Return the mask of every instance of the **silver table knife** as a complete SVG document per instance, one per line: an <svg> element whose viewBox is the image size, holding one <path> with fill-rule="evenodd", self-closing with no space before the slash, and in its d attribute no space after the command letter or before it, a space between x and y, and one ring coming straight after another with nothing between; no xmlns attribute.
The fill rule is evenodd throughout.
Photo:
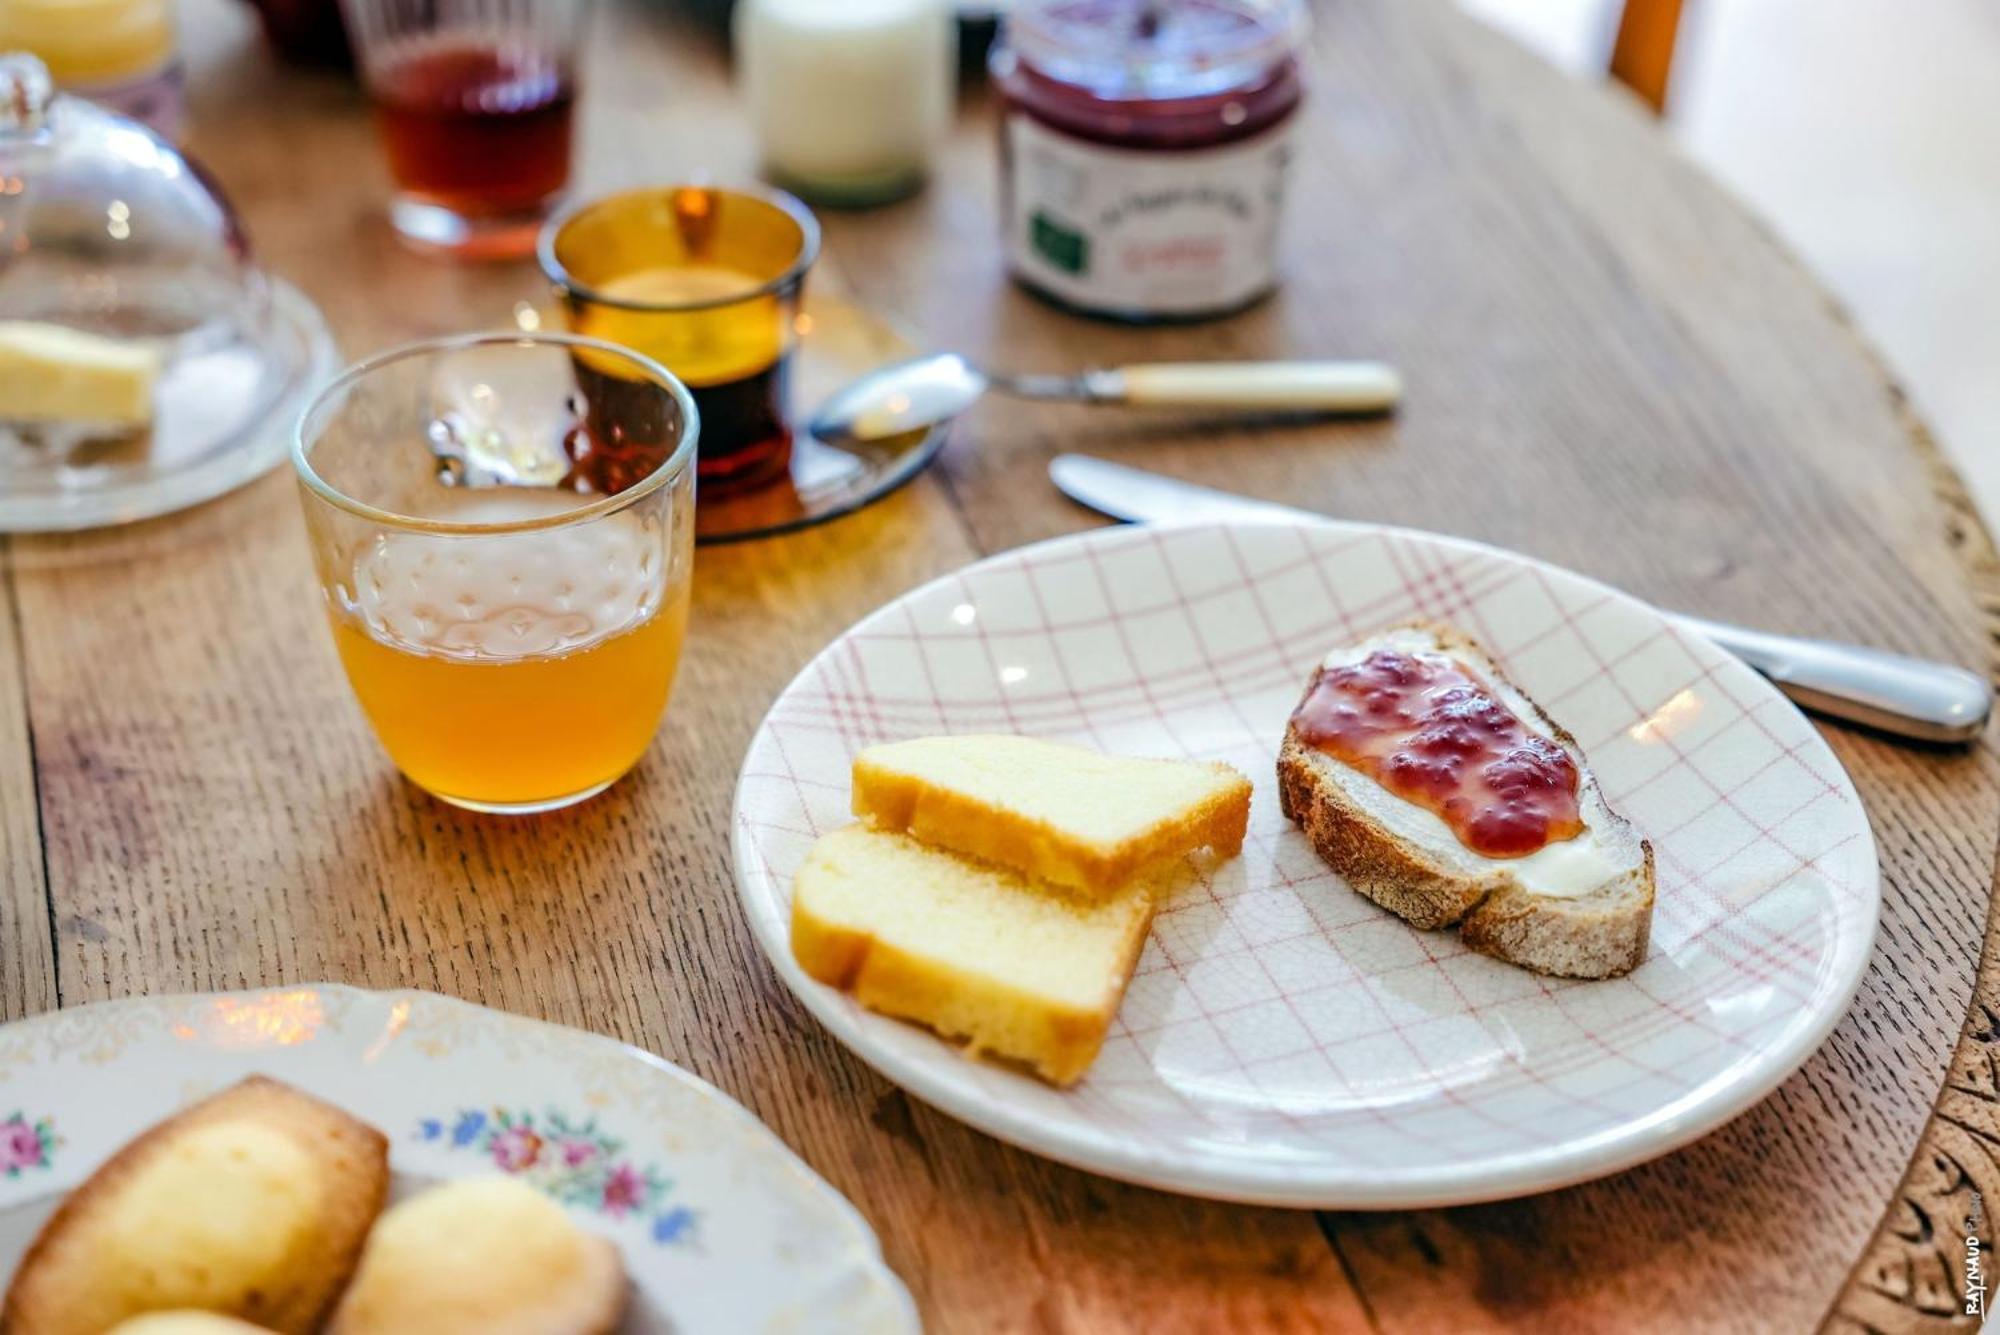
<svg viewBox="0 0 2000 1335"><path fill-rule="evenodd" d="M1772 681L1801 707L1904 737L1930 742L1967 742L1981 735L1993 704L1993 689L1985 678L1960 668L1865 647L1759 631L1669 612L1677 623L1706 637ZM1084 455L1064 454L1050 462L1050 477L1068 498L1113 518L1130 522L1321 522L1327 517L1290 507L1250 499Z"/></svg>

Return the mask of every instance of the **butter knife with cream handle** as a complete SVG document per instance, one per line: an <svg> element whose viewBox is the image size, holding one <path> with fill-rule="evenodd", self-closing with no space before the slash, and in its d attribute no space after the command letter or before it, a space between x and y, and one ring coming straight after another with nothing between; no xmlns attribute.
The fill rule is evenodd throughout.
<svg viewBox="0 0 2000 1335"><path fill-rule="evenodd" d="M1936 743L1967 743L1982 734L1994 699L1989 681L1961 668L1865 647L1760 631L1669 612L1675 623L1707 638L1760 673L1803 708L1910 739ZM1063 454L1050 462L1050 478L1073 502L1126 522L1324 522L1327 516L1239 496L1084 455Z"/></svg>

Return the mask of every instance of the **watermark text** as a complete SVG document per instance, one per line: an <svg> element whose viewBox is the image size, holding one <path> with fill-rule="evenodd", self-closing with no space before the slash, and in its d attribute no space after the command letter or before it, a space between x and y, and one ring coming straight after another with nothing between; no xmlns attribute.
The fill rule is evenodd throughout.
<svg viewBox="0 0 2000 1335"><path fill-rule="evenodd" d="M1975 1190L1971 1193L1970 1207L1964 1223L1965 1260L1964 1265L1965 1288L1964 1315L1985 1317L1987 1285L1983 1265L1982 1244L1980 1234L1983 1221L1983 1203L1980 1193Z"/></svg>

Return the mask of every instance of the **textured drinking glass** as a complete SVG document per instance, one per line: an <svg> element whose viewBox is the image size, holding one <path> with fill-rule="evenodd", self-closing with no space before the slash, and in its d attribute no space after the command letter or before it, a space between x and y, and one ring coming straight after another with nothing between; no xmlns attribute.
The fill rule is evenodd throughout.
<svg viewBox="0 0 2000 1335"><path fill-rule="evenodd" d="M377 109L382 138L396 190L390 217L400 235L421 248L472 258L517 258L531 252L537 231L566 185L570 173L576 54L586 0L341 0L361 69Z"/></svg>
<svg viewBox="0 0 2000 1335"><path fill-rule="evenodd" d="M787 194L689 185L633 190L579 206L546 227L538 249L542 268L558 289L572 330L635 348L665 366L689 386L704 423L698 466L704 493L715 495L757 487L785 476L793 444L786 397L802 287L819 245L818 225L806 207Z"/></svg>
<svg viewBox="0 0 2000 1335"><path fill-rule="evenodd" d="M303 416L294 447L310 539L336 648L358 699L388 754L411 781L447 802L484 812L523 813L555 809L596 795L632 767L647 748L666 707L682 645L689 603L698 414L684 386L654 362L608 343L559 334L495 334L413 344L362 362L331 383Z"/></svg>

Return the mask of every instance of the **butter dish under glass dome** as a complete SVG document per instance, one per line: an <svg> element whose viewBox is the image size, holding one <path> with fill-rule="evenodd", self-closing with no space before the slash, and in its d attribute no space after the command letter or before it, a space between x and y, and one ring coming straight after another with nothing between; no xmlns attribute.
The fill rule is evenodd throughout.
<svg viewBox="0 0 2000 1335"><path fill-rule="evenodd" d="M335 349L319 311L297 290L265 273L254 261L238 217L200 170L152 131L81 99L54 92L46 70L31 55L0 55L0 532L72 530L156 516L215 497L258 476L286 456L290 428L311 391L335 369Z"/></svg>

